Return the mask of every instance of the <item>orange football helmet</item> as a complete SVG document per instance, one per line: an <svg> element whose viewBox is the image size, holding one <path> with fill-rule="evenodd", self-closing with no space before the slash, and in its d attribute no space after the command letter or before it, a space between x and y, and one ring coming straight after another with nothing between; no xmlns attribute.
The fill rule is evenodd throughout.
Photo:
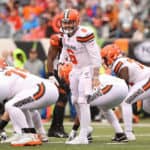
<svg viewBox="0 0 150 150"><path fill-rule="evenodd" d="M8 66L8 65L5 60L6 59L0 58L0 68L2 68L2 69Z"/></svg>
<svg viewBox="0 0 150 150"><path fill-rule="evenodd" d="M63 33L68 34L72 34L77 30L79 23L80 18L79 15L78 11L74 9L67 9L62 13L61 28Z"/></svg>
<svg viewBox="0 0 150 150"><path fill-rule="evenodd" d="M118 56L122 53L120 48L115 44L110 44L108 45L103 48L102 47L101 54L101 55L104 60L106 64L106 65L110 65L116 60Z"/></svg>
<svg viewBox="0 0 150 150"><path fill-rule="evenodd" d="M63 78L68 85L69 83L69 74L72 69L72 64L71 63L67 63L60 66L62 67L59 68L59 72L62 79Z"/></svg>

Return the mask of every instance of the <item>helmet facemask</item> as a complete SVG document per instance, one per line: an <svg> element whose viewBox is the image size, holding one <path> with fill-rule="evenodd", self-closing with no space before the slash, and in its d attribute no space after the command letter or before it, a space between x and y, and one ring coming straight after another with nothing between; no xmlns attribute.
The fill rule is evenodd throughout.
<svg viewBox="0 0 150 150"><path fill-rule="evenodd" d="M77 30L77 26L78 26L76 21L72 21L67 19L63 19L62 22L62 29L63 33L70 35L71 35Z"/></svg>

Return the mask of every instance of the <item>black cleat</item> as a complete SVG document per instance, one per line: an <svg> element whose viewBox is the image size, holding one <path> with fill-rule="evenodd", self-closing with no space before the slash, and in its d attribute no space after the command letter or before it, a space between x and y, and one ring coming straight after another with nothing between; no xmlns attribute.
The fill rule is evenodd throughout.
<svg viewBox="0 0 150 150"><path fill-rule="evenodd" d="M93 141L93 139L91 134L92 133L88 134L87 138L88 138L89 143L92 143Z"/></svg>
<svg viewBox="0 0 150 150"><path fill-rule="evenodd" d="M4 130L0 130L0 141L5 141L7 139L7 135L5 131Z"/></svg>
<svg viewBox="0 0 150 150"><path fill-rule="evenodd" d="M68 134L61 128L59 129L50 129L48 132L48 137L52 137L63 138L68 138Z"/></svg>
<svg viewBox="0 0 150 150"><path fill-rule="evenodd" d="M112 138L112 142L128 142L128 140L125 133L116 133L114 138Z"/></svg>

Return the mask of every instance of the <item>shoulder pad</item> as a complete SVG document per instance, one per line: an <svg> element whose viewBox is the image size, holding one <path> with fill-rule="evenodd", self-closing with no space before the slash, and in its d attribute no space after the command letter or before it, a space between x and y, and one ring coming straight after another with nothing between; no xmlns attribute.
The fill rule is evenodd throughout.
<svg viewBox="0 0 150 150"><path fill-rule="evenodd" d="M52 46L56 46L61 47L61 43L62 37L60 34L53 34L50 38L50 43Z"/></svg>
<svg viewBox="0 0 150 150"><path fill-rule="evenodd" d="M120 57L119 59L117 59L113 66L113 71L117 74L123 65L124 63Z"/></svg>
<svg viewBox="0 0 150 150"><path fill-rule="evenodd" d="M93 40L94 38L94 34L92 30L85 27L80 27L79 31L77 32L79 33L76 38L77 38L78 43L79 42L83 42L81 43L86 42Z"/></svg>

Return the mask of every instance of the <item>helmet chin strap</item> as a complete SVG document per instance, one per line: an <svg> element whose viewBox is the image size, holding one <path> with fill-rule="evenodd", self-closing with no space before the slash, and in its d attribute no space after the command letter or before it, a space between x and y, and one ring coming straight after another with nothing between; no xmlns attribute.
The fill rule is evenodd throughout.
<svg viewBox="0 0 150 150"><path fill-rule="evenodd" d="M77 28L73 30L73 31L69 33L70 32L66 33L69 37L70 37L74 35L78 28L77 26Z"/></svg>

